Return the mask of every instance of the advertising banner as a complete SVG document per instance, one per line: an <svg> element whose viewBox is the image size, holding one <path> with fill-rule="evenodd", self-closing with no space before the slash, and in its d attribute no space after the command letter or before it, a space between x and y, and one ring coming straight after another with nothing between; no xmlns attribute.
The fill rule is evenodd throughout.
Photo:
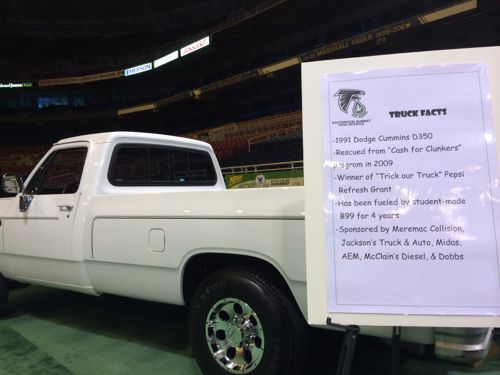
<svg viewBox="0 0 500 375"><path fill-rule="evenodd" d="M225 176L226 187L230 189L255 188L282 187L303 186L304 182L303 174L303 170L294 170L292 171L270 171L255 173L228 175Z"/></svg>
<svg viewBox="0 0 500 375"><path fill-rule="evenodd" d="M75 84L80 84L105 80L119 78L123 76L123 70L117 70L119 71L114 71L95 74L82 76L68 77L48 79L43 79L38 81L38 85L41 87L52 86L66 85Z"/></svg>

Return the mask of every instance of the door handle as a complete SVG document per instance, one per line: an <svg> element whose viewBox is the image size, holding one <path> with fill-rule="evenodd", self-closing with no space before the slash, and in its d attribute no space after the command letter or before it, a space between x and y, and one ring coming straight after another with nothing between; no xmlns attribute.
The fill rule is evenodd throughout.
<svg viewBox="0 0 500 375"><path fill-rule="evenodd" d="M62 211L63 211L67 212L72 211L73 207L72 205L59 205L57 206L61 212Z"/></svg>

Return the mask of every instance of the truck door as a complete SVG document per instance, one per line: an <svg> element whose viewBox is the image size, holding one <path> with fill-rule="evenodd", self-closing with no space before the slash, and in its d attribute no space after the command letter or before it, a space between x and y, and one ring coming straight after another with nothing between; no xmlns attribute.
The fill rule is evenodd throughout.
<svg viewBox="0 0 500 375"><path fill-rule="evenodd" d="M41 282L41 281L54 282L70 285L79 285L82 278L79 271L82 264L77 262L82 256L74 253L72 244L73 224L77 210L81 189L80 182L87 152L87 143L80 143L55 149L47 156L27 185L23 193L18 195L9 208L8 214L4 221L4 249L11 270L17 278ZM30 203L22 207L23 194Z"/></svg>

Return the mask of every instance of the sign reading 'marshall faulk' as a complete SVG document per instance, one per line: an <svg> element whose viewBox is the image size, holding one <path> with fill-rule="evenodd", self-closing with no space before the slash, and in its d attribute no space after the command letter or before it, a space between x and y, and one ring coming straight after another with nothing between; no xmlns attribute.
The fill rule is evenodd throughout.
<svg viewBox="0 0 500 375"><path fill-rule="evenodd" d="M449 65L372 70L353 73L327 74L322 78L324 159L324 199L328 258L328 312L469 315L500 314L500 255L497 243L499 181L486 66L481 64L453 64Z"/></svg>

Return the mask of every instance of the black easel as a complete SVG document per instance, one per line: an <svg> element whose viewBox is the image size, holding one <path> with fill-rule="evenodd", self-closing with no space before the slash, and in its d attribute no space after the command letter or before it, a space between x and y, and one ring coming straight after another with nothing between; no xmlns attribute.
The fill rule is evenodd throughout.
<svg viewBox="0 0 500 375"><path fill-rule="evenodd" d="M342 345L336 375L349 375L351 370L352 361L355 347L360 330L360 327L356 325L346 325L348 326L333 323L330 317L328 317L326 323L329 326L341 329L345 331L344 339ZM391 373L393 375L400 375L400 369L401 335L401 327L393 327L392 342L392 350Z"/></svg>
<svg viewBox="0 0 500 375"><path fill-rule="evenodd" d="M392 343L392 369L391 374L394 375L399 375L400 373L400 363L401 341L401 327L397 326L393 328Z"/></svg>
<svg viewBox="0 0 500 375"><path fill-rule="evenodd" d="M345 333L340 355L337 371L337 375L350 375L352 360L356 343L360 329L360 327L356 325L350 325L346 326L334 323L332 323L331 318L327 318L327 325L345 330Z"/></svg>

